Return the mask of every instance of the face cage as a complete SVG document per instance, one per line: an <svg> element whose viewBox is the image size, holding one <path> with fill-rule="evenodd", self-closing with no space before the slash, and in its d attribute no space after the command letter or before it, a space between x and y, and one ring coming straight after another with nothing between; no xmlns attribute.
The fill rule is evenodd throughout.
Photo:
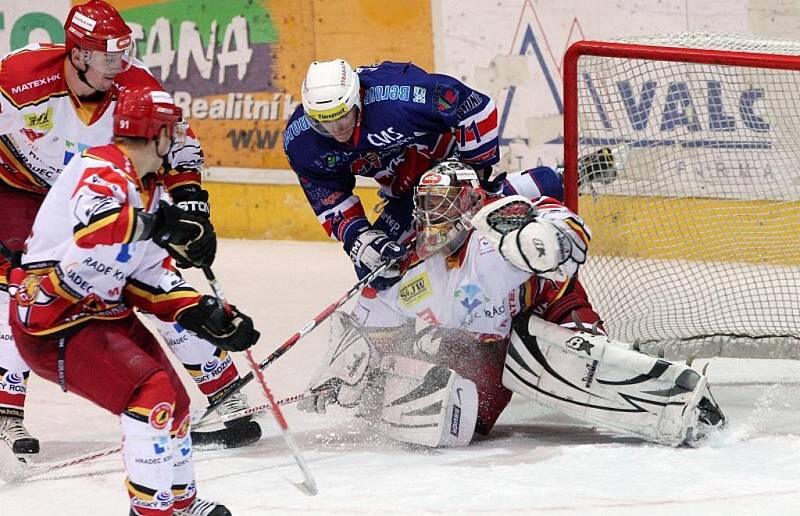
<svg viewBox="0 0 800 516"><path fill-rule="evenodd" d="M471 227L470 220L480 208L480 199L478 194L474 189L466 187L438 186L423 186L416 188L414 200L414 217L417 231L416 250L419 257L423 259L443 250L448 254L455 252L463 243Z"/></svg>
<svg viewBox="0 0 800 516"><path fill-rule="evenodd" d="M126 50L117 52L105 52L97 50L81 50L84 54L84 60L88 67L93 69L104 76L115 75L128 70L131 66L133 57L135 54L135 41L132 40L130 45Z"/></svg>

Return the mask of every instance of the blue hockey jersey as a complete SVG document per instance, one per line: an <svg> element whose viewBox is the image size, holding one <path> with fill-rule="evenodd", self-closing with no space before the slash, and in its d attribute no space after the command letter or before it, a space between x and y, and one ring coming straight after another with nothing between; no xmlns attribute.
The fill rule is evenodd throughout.
<svg viewBox="0 0 800 516"><path fill-rule="evenodd" d="M493 100L450 76L429 73L410 63L385 62L373 67L363 67L356 70L360 78L362 107L351 142L341 143L314 130L300 105L289 119L284 135L284 149L291 166L298 176L304 192L321 224L329 235L347 244L359 232L369 225L359 198L353 194L356 175L374 177L381 187L381 196L389 200L389 206L401 204L394 217L403 221L396 226L408 226L410 219L410 193L422 173L447 158L457 156L460 161L478 167L487 167L499 161L497 111Z"/></svg>

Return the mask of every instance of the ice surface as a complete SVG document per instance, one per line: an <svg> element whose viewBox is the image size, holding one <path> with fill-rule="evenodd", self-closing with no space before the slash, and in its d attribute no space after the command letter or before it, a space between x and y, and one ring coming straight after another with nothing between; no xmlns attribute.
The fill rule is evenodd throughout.
<svg viewBox="0 0 800 516"><path fill-rule="evenodd" d="M399 445L382 439L338 409L324 416L304 414L288 406L284 412L319 486L321 494L312 498L301 495L287 480L300 481L300 474L269 415L263 422L266 434L258 444L242 449L195 452L200 496L224 502L235 515L288 514L593 514L635 515L764 514L800 515L800 361L714 359L708 373L731 425L698 449L669 449L598 431L515 398L500 420L492 436L459 450L426 450ZM351 265L338 244L310 243L223 241L214 269L230 300L254 316L263 336L254 354L262 359L351 286L355 280ZM122 482L124 475L120 454L17 485L0 485L0 515L127 515L127 499ZM116 445L120 435L118 420L77 397L32 377L29 387L28 429L42 440L41 460L55 460ZM322 325L266 370L266 378L278 398L302 392L326 341L327 326ZM188 389L198 409L205 401L185 376ZM263 403L255 382L245 390L254 402ZM204 285L201 274L189 274L196 285ZM243 357L236 357L241 372L248 370Z"/></svg>

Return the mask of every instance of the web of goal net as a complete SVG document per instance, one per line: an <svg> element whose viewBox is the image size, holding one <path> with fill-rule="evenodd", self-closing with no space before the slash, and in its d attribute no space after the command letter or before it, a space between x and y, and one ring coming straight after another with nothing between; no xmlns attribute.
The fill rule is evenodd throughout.
<svg viewBox="0 0 800 516"><path fill-rule="evenodd" d="M579 275L613 337L642 344L643 349L665 349L666 356L740 356L800 358L800 42L728 34L688 33L606 42L580 41L568 49L564 65L565 191L568 205L579 212L593 229L592 254Z"/></svg>

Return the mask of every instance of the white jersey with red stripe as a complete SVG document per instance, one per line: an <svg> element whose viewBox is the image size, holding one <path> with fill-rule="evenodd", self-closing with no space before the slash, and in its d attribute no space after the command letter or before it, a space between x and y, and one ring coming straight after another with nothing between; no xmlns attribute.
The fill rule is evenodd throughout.
<svg viewBox="0 0 800 516"><path fill-rule="evenodd" d="M154 213L160 201L168 198L163 185L153 180L141 181L128 158L117 145L90 148L71 161L46 197L38 213L22 259L22 269L13 269L10 284L17 287L13 315L31 334L49 335L89 319L113 319L127 316L133 307L138 307L168 321L173 321L179 311L198 302L200 296L170 267L167 252L150 240L138 240L141 233L135 210Z"/></svg>
<svg viewBox="0 0 800 516"><path fill-rule="evenodd" d="M459 329L477 334L484 339L504 339L510 334L512 317L521 311L539 303L551 303L557 299L560 291L567 283L557 282L534 276L514 266L501 255L495 246L477 232L473 232L459 251L450 257L438 254L418 263L405 272L400 282L381 292L369 291L360 298L353 315L364 327L398 327L410 319L416 319L430 325L453 329ZM587 243L591 235L579 217L552 198L543 197L537 200L538 216L549 220L574 239ZM576 265L567 272L573 274L578 271Z"/></svg>
<svg viewBox="0 0 800 516"><path fill-rule="evenodd" d="M63 45L45 44L32 44L0 58L0 180L16 189L44 193L50 188L71 158L87 148L106 144L111 141L113 125L112 115L118 89L135 85L147 85L161 89L158 81L136 60L131 68L117 75L111 89L97 103L83 103L69 91L65 77L67 51ZM165 180L169 189L182 184L200 184L199 172L203 166L203 155L198 141L190 131L185 147L169 156L174 171Z"/></svg>

